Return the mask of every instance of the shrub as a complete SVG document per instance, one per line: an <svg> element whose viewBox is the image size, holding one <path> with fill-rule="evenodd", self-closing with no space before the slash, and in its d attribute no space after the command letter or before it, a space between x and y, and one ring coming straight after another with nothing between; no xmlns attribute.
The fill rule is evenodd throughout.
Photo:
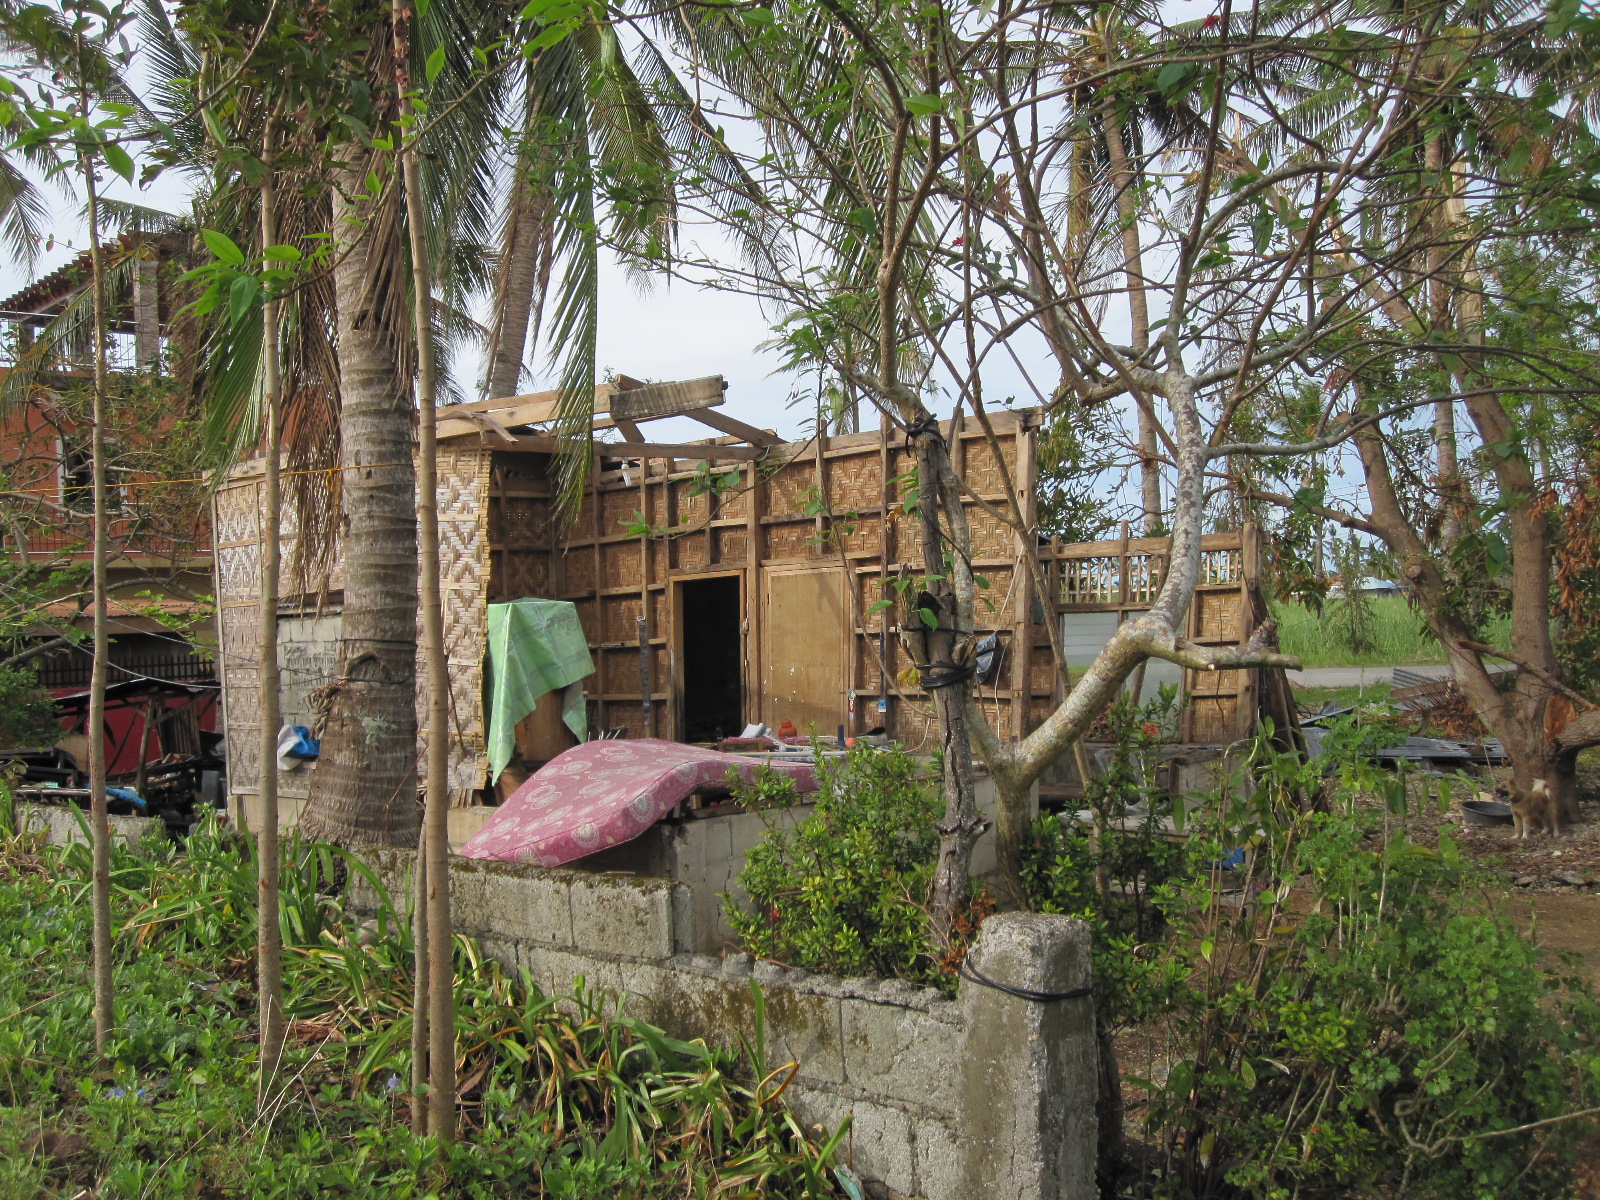
<svg viewBox="0 0 1600 1200"><path fill-rule="evenodd" d="M753 954L805 969L837 975L875 974L953 988L955 979L930 955L926 901L937 856L942 800L920 776L918 762L901 751L857 747L844 758L818 761L814 812L792 829L770 819L768 837L750 853L738 880L751 899L748 909L723 896L730 923L743 946ZM800 799L790 780L765 770L754 785L736 784L735 798L758 811L778 814Z"/></svg>

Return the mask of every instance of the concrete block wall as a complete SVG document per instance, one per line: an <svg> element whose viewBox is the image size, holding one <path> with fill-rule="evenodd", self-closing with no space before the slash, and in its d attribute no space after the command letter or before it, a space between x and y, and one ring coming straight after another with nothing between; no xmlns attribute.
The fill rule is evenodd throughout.
<svg viewBox="0 0 1600 1200"><path fill-rule="evenodd" d="M81 831L89 821L88 811L71 804L55 805L28 805L17 806L21 828L27 831L45 831L47 841L53 845L64 845L88 841ZM165 837L164 824L160 819L110 814L108 818L114 841L137 842L147 837ZM80 813L83 827L79 823Z"/></svg>
<svg viewBox="0 0 1600 1200"><path fill-rule="evenodd" d="M741 954L706 955L696 923L703 910L689 885L671 880L452 859L451 880L455 926L508 968L525 969L547 992L570 994L575 982L627 996L629 1010L678 1036L730 1047L754 1033L756 983L765 1001L768 1068L800 1064L787 1095L801 1119L833 1129L851 1118L846 1157L880 1196L946 1200L1088 1200L1093 1195L1095 1067L1092 1000L1086 997L1041 1003L965 979L955 1000L896 980L842 979L793 970ZM1061 993L1089 984L1089 932L1079 921L1057 916L1002 914L986 921L969 961L994 983L1036 993ZM371 860L391 898L408 896L412 853L387 850ZM358 881L352 903L365 912L375 908L376 894Z"/></svg>

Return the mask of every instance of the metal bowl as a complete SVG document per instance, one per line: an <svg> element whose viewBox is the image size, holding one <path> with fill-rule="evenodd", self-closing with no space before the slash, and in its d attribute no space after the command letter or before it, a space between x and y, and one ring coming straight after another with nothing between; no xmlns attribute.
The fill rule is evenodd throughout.
<svg viewBox="0 0 1600 1200"><path fill-rule="evenodd" d="M1470 825L1491 826L1509 825L1513 823L1512 809L1505 802L1468 800L1460 802L1465 822Z"/></svg>

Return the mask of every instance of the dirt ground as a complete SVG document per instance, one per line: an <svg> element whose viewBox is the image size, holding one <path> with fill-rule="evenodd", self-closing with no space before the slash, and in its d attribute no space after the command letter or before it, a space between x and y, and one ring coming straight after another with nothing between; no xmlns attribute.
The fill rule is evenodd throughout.
<svg viewBox="0 0 1600 1200"><path fill-rule="evenodd" d="M1457 811L1441 816L1432 803L1422 803L1423 815L1407 817L1407 832L1418 844L1437 845L1439 830L1445 827L1466 855L1484 869L1496 886L1491 893L1519 927L1552 952L1568 952L1579 956L1578 969L1600 988L1600 763L1585 762L1580 772L1580 821L1558 838L1544 833L1519 841L1512 826L1483 827L1465 824ZM1486 798L1505 771L1497 769L1474 781ZM1454 787L1454 801L1473 798Z"/></svg>

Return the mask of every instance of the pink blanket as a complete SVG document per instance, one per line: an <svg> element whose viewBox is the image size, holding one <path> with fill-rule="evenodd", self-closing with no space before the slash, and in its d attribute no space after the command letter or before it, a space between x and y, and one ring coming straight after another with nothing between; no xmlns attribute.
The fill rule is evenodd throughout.
<svg viewBox="0 0 1600 1200"><path fill-rule="evenodd" d="M520 786L459 852L464 857L533 863L555 867L637 837L694 790L724 781L731 768L748 782L754 779L760 761L657 739L591 741L563 752ZM800 792L816 790L811 764L772 762L772 768L794 779Z"/></svg>

